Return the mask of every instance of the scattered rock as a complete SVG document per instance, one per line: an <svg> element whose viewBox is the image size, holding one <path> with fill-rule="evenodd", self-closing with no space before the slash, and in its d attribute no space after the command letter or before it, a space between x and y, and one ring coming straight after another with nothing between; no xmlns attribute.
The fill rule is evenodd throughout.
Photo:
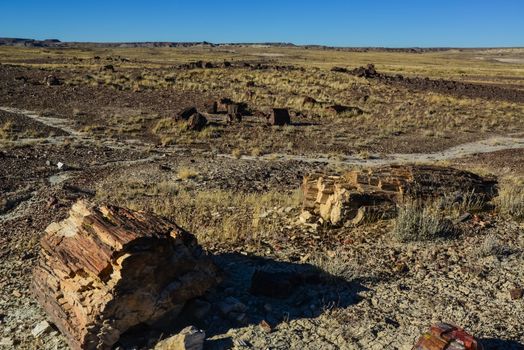
<svg viewBox="0 0 524 350"><path fill-rule="evenodd" d="M191 106L193 107L188 107L180 111L175 118L177 120L187 120L193 115L198 112L199 111L195 108L197 107Z"/></svg>
<svg viewBox="0 0 524 350"><path fill-rule="evenodd" d="M342 67L334 66L336 67L332 67L331 70L333 72L347 73L348 71L348 69Z"/></svg>
<svg viewBox="0 0 524 350"><path fill-rule="evenodd" d="M312 223L317 220L316 219L311 212L310 212L306 210L302 211L299 217L299 221L303 224L310 223Z"/></svg>
<svg viewBox="0 0 524 350"><path fill-rule="evenodd" d="M510 290L510 296L512 300L515 300L520 299L524 297L524 289L522 288L515 288Z"/></svg>
<svg viewBox="0 0 524 350"><path fill-rule="evenodd" d="M57 77L53 75L49 75L45 77L43 83L47 85L48 86L57 86L62 84L61 80Z"/></svg>
<svg viewBox="0 0 524 350"><path fill-rule="evenodd" d="M272 329L271 325L265 320L262 320L259 324L260 328L267 333L271 333Z"/></svg>
<svg viewBox="0 0 524 350"><path fill-rule="evenodd" d="M218 110L218 103L217 101L213 101L211 102L210 102L207 108L207 113L212 114L217 114Z"/></svg>
<svg viewBox="0 0 524 350"><path fill-rule="evenodd" d="M51 325L48 321L44 320L43 320L36 325L31 332L31 333L35 338L39 338L43 335L52 331L53 329Z"/></svg>
<svg viewBox="0 0 524 350"><path fill-rule="evenodd" d="M440 323L435 325L431 326L430 330L422 335L412 350L482 350L482 347L475 338L460 328L446 323Z"/></svg>
<svg viewBox="0 0 524 350"><path fill-rule="evenodd" d="M317 100L309 96L307 96L303 98L302 106L308 105L314 105L318 103Z"/></svg>
<svg viewBox="0 0 524 350"><path fill-rule="evenodd" d="M192 116L191 115L187 121L186 127L188 130L199 131L203 129L207 124L207 119L201 114L197 112L198 113L194 113Z"/></svg>
<svg viewBox="0 0 524 350"><path fill-rule="evenodd" d="M204 345L205 337L205 332L202 330L200 330L193 326L190 326L183 329L180 333L176 335L161 341L155 346L154 350L202 350Z"/></svg>
<svg viewBox="0 0 524 350"><path fill-rule="evenodd" d="M463 214L458 218L456 219L455 223L462 223L467 221L471 219L472 217L473 216L469 213L467 212Z"/></svg>
<svg viewBox="0 0 524 350"><path fill-rule="evenodd" d="M234 103L227 105L227 122L231 123L232 122L237 121L235 122L240 122L242 121L243 109L240 104Z"/></svg>
<svg viewBox="0 0 524 350"><path fill-rule="evenodd" d="M14 342L11 338L7 337L4 337L0 339L0 347L6 347L6 349L13 349L14 347Z"/></svg>
<svg viewBox="0 0 524 350"><path fill-rule="evenodd" d="M233 312L242 313L248 310L247 309L247 308L244 304L234 297L227 297L227 298L218 304L217 306L221 313L225 316L226 316Z"/></svg>
<svg viewBox="0 0 524 350"><path fill-rule="evenodd" d="M375 78L380 76L380 75L376 70L374 65L373 64L369 64L365 67L360 67L356 68L351 71L349 71L349 73L358 77L371 78Z"/></svg>

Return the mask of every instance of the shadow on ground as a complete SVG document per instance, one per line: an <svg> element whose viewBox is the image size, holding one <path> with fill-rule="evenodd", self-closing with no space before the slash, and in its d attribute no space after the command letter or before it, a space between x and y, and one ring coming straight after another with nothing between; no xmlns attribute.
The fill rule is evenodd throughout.
<svg viewBox="0 0 524 350"><path fill-rule="evenodd" d="M226 333L229 329L253 325L272 328L283 322L301 318L313 318L330 309L347 307L359 301L359 292L366 290L362 285L329 274L311 265L277 261L265 258L249 256L233 253L214 255L214 261L224 272L223 282L204 296L188 303L177 318L167 318L157 325L137 327L121 337L120 346L124 349L137 349L151 346L152 338L157 340L176 333L185 326L192 325L205 330L207 337ZM226 349L232 346L231 338L206 342L206 349Z"/></svg>
<svg viewBox="0 0 524 350"><path fill-rule="evenodd" d="M515 341L509 340L494 339L490 338L485 338L487 339L481 339L481 343L483 346L484 350L524 350L524 345L521 343Z"/></svg>

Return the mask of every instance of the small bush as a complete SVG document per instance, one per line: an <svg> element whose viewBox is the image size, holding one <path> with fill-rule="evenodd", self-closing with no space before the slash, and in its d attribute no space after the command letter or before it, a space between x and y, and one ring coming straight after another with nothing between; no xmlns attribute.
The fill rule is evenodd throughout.
<svg viewBox="0 0 524 350"><path fill-rule="evenodd" d="M233 149L231 153L234 158L239 159L241 157L242 153L242 151L240 149L236 148L234 149Z"/></svg>
<svg viewBox="0 0 524 350"><path fill-rule="evenodd" d="M183 167L178 170L177 175L178 178L184 180L194 178L198 176L198 172L193 169L184 167Z"/></svg>
<svg viewBox="0 0 524 350"><path fill-rule="evenodd" d="M524 178L507 178L502 183L499 191L499 195L495 200L501 214L514 218L515 220L522 221L524 220Z"/></svg>
<svg viewBox="0 0 524 350"><path fill-rule="evenodd" d="M477 254L479 258L483 257L494 256L503 256L508 254L510 250L507 246L503 245L497 237L492 234L488 234L485 238L481 245L478 247Z"/></svg>
<svg viewBox="0 0 524 350"><path fill-rule="evenodd" d="M410 201L405 203L399 208L397 217L395 221L394 234L398 240L402 242L417 241L425 241L440 238L444 238L456 235L456 230L452 222L444 216L440 209L441 205L438 201L429 203L425 203L420 201Z"/></svg>

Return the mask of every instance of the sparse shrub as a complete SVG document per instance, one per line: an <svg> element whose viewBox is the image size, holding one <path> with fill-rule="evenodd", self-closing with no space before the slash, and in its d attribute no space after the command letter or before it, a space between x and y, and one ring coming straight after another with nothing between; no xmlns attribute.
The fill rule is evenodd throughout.
<svg viewBox="0 0 524 350"><path fill-rule="evenodd" d="M234 158L239 159L241 157L242 153L240 149L238 148L236 148L232 150L231 154Z"/></svg>
<svg viewBox="0 0 524 350"><path fill-rule="evenodd" d="M177 175L178 178L184 180L194 178L198 176L198 172L195 170L190 168L184 167L183 167L178 170Z"/></svg>
<svg viewBox="0 0 524 350"><path fill-rule="evenodd" d="M215 190L189 191L173 182L147 183L143 181L130 180L124 177L100 186L97 191L97 200L107 201L136 210L149 210L155 213L172 219L178 224L198 236L199 241L216 243L221 242L234 243L246 240L257 242L265 237L273 237L281 232L283 223L271 215L260 215L281 207L297 207L299 203L296 195L279 191L271 191L264 193L246 193L233 190Z"/></svg>
<svg viewBox="0 0 524 350"><path fill-rule="evenodd" d="M398 240L402 242L417 241L425 241L440 238L450 237L456 235L456 230L451 220L445 218L440 208L440 201L431 202L413 201L408 201L398 208L398 214L395 220L394 234Z"/></svg>
<svg viewBox="0 0 524 350"><path fill-rule="evenodd" d="M509 253L509 248L501 243L499 239L493 234L488 234L480 246L477 249L476 255L480 258L484 257L493 256L503 256Z"/></svg>
<svg viewBox="0 0 524 350"><path fill-rule="evenodd" d="M251 154L253 157L257 157L261 155L262 152L260 148L256 147L251 149Z"/></svg>
<svg viewBox="0 0 524 350"><path fill-rule="evenodd" d="M12 135L11 134L13 127L13 123L10 121L6 121L0 127L0 139L4 140L8 140L12 139Z"/></svg>
<svg viewBox="0 0 524 350"><path fill-rule="evenodd" d="M309 263L331 276L335 278L342 278L348 281L354 280L359 270L358 262L357 264L354 259L341 249L337 249L329 254L324 253L316 254L307 261Z"/></svg>
<svg viewBox="0 0 524 350"><path fill-rule="evenodd" d="M499 195L495 201L501 214L514 218L515 220L522 221L524 220L524 178L511 177L513 178L507 178L501 183L501 187L499 191Z"/></svg>

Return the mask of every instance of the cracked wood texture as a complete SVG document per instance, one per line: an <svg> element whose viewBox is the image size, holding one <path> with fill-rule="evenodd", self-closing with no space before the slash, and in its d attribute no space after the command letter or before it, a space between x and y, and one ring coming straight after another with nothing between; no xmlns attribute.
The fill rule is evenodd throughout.
<svg viewBox="0 0 524 350"><path fill-rule="evenodd" d="M125 331L139 324L151 324L169 314L171 318L180 311L187 300L201 295L218 282L218 272L216 268L198 245L194 236L167 220L151 214L107 205L97 207L84 201L79 201L72 206L68 219L49 225L41 242L41 256L33 272L33 289L38 300L50 318L65 336L72 349L111 349Z"/></svg>
<svg viewBox="0 0 524 350"><path fill-rule="evenodd" d="M315 173L305 177L302 184L303 198L303 210L307 211L334 225L350 222L356 224L366 221L371 221L382 218L390 218L395 216L397 205L408 198L425 200L434 198L450 196L473 196L475 200L484 201L490 200L497 192L495 179L485 178L470 172L444 167L424 165L393 165L366 169L349 171L345 173L333 175Z"/></svg>

